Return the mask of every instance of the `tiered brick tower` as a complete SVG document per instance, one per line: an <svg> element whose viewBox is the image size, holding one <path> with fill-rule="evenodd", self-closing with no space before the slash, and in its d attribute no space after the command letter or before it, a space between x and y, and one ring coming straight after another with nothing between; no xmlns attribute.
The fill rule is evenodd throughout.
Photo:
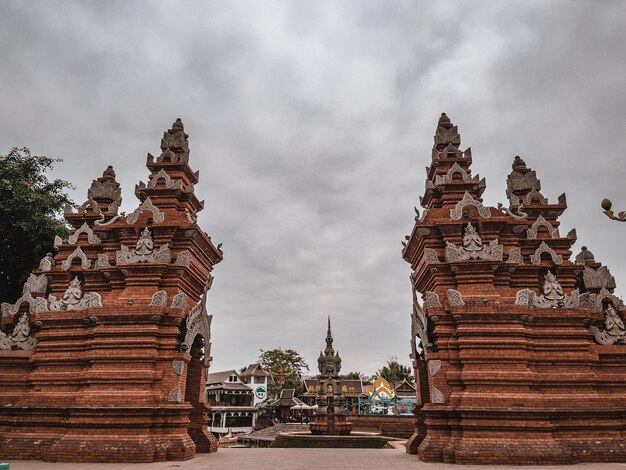
<svg viewBox="0 0 626 470"><path fill-rule="evenodd" d="M141 203L131 214L117 214L122 195L111 166L90 187L87 200L76 213L67 207L65 217L74 230L68 240L55 239L56 254L46 256L24 285L23 296L14 304L2 304L0 355L0 458L39 459L55 461L94 461L143 462L190 459L195 453L216 451L216 441L208 432L204 394L206 370L209 361L211 316L206 312L206 296L211 284L213 266L222 260L222 253L196 223L197 213L204 206L193 193L199 175L189 167L188 137L179 118L164 135L158 159L148 154L149 181L138 185L135 192Z"/></svg>
<svg viewBox="0 0 626 470"><path fill-rule="evenodd" d="M471 150L461 151L458 130L443 113L436 129L431 165L427 169L426 190L420 202L426 211L417 214L415 226L403 249L403 258L412 265L412 289L423 298L423 307L414 294L413 334L423 350L414 349L414 364L420 383L421 408L417 428L407 450L418 451L421 460L466 463L567 463L601 461L626 461L626 351L622 301L613 294L615 283L607 268L597 263L586 248L572 261L570 248L576 240L575 229L563 237L557 219L567 207L564 194L551 204L541 193L541 183L520 157L515 157L507 183L508 208L484 206L481 198L486 182L470 173Z"/></svg>

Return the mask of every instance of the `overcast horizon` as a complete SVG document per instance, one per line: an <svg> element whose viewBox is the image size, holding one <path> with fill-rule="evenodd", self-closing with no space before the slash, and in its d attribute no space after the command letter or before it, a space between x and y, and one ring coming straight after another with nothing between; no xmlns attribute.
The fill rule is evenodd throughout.
<svg viewBox="0 0 626 470"><path fill-rule="evenodd" d="M576 227L578 236L573 255L585 244L613 273L621 296L626 282L626 252L622 249L626 226L606 218L599 201L610 197L617 210L626 210L626 142L626 61L624 57L626 1L355 1L279 2L7 1L0 3L0 103L0 155L15 147L28 146L33 153L63 159L53 173L77 187L70 194L76 203L83 203L92 180L113 164L123 191L122 211L131 212L138 204L133 192L136 183L147 180L146 153L158 154L161 135L180 116L190 137L190 166L201 173L195 194L206 202L198 222L216 244L223 241L224 261L216 266L208 303L212 321L212 372L239 368L257 360L259 349L292 348L302 354L315 374L317 356L324 345L327 315L331 315L336 348L343 359L342 372L357 371L370 375L393 356L409 366L411 296L408 265L401 257L401 242L413 227L414 208L424 190L425 168L430 162L434 131L440 114L445 111L461 133L462 149L472 146L472 172L486 178L485 205L504 203L506 182L514 156L519 154L541 179L543 194L552 202L565 191L569 207L560 219L562 235Z"/></svg>

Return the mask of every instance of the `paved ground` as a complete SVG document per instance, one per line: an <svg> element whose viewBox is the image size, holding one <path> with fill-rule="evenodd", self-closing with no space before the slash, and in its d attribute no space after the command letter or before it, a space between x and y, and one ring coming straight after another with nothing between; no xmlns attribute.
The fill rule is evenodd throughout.
<svg viewBox="0 0 626 470"><path fill-rule="evenodd" d="M50 463L38 461L10 461L10 470L89 470L128 469L137 470L160 469L175 469L198 470L202 469L235 470L249 469L254 470L358 470L365 469L388 470L432 470L487 469L527 470L531 468L546 470L626 470L626 464L584 464L572 466L531 467L525 466L508 467L498 466L485 467L481 466L466 466L443 464L427 464L419 461L416 456L409 455L400 450L346 449L271 449L249 448L226 448L215 454L202 454L191 460L183 462L165 462L145 464L84 464Z"/></svg>

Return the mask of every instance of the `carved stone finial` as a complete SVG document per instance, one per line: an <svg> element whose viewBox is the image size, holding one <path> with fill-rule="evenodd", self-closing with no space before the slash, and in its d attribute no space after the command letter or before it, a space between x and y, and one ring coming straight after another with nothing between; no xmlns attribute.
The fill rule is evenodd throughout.
<svg viewBox="0 0 626 470"><path fill-rule="evenodd" d="M114 170L112 165L110 165L104 170L103 174L103 178L110 179L114 179L116 178L116 174Z"/></svg>
<svg viewBox="0 0 626 470"><path fill-rule="evenodd" d="M438 125L445 128L451 128L452 126L452 124L449 117L445 114L447 113L442 113L438 121Z"/></svg>
<svg viewBox="0 0 626 470"><path fill-rule="evenodd" d="M586 265L590 264L595 263L595 259L593 254L586 246L582 246L581 248L581 252L577 255L576 254L575 260L576 264Z"/></svg>
<svg viewBox="0 0 626 470"><path fill-rule="evenodd" d="M513 169L516 170L514 169L526 168L526 164L524 160L519 156L515 156L512 166Z"/></svg>

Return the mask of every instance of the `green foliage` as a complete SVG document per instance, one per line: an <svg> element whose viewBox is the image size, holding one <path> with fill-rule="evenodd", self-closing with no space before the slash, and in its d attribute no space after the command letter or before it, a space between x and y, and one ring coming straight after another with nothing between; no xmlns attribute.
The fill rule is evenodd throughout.
<svg viewBox="0 0 626 470"><path fill-rule="evenodd" d="M395 383L400 382L405 379L410 382L413 382L413 377L411 368L403 365L398 362L397 357L392 357L387 361L387 365L375 372L375 377L382 377L386 379L391 384Z"/></svg>
<svg viewBox="0 0 626 470"><path fill-rule="evenodd" d="M347 374L343 374L339 377L344 380L366 380L369 378L364 374L360 372L354 371L352 372L348 372Z"/></svg>
<svg viewBox="0 0 626 470"><path fill-rule="evenodd" d="M66 181L59 179L49 180L46 174L58 160L43 156L31 155L29 148L12 148L8 155L0 155L0 301L14 302L21 294L22 286L31 271L47 253L53 251L53 242L55 235L67 236L69 232L62 218L62 209L66 203L72 203L65 190L73 187Z"/></svg>
<svg viewBox="0 0 626 470"><path fill-rule="evenodd" d="M304 359L298 352L292 349L287 349L277 348L268 351L260 350L259 362L263 370L271 374L274 383L269 386L268 395L275 396L283 389L295 388L297 392L303 390L302 375L304 370L310 370Z"/></svg>

